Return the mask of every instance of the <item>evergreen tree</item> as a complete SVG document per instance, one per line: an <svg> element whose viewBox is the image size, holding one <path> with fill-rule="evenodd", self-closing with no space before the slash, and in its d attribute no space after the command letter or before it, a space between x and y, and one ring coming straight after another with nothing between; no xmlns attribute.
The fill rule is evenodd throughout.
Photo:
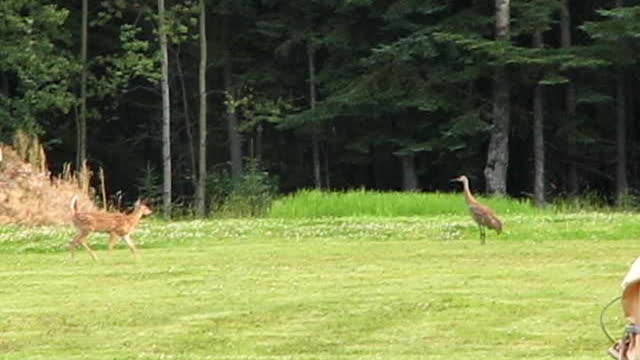
<svg viewBox="0 0 640 360"><path fill-rule="evenodd" d="M0 53L4 54L0 58L0 134L5 141L11 138L17 128L34 132L41 132L56 126L56 122L48 120L45 114L68 113L76 103L76 97L73 92L73 80L80 71L80 67L75 58L63 44L67 44L71 36L62 27L70 14L67 10L46 2L31 0L9 0L0 2L0 13L3 19L0 23Z"/></svg>

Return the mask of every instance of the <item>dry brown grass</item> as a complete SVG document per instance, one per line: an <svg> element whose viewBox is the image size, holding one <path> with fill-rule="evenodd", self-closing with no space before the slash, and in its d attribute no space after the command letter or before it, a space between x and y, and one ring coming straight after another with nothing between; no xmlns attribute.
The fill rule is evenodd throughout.
<svg viewBox="0 0 640 360"><path fill-rule="evenodd" d="M70 201L75 194L79 197L81 211L92 211L96 209L91 197L91 191L88 185L90 174L86 167L78 173L71 172L69 168L59 177L53 176L46 170L44 152L39 144L32 145L36 150L25 151L24 148L19 150L24 154L39 154L34 158L30 158L31 163L26 160L27 156L21 156L13 147L0 144L0 196L0 224L51 225L71 223Z"/></svg>

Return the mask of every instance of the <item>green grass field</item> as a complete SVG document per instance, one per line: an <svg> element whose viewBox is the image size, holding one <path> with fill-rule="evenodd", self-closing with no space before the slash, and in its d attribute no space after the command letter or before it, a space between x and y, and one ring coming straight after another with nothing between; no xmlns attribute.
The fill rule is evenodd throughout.
<svg viewBox="0 0 640 360"><path fill-rule="evenodd" d="M477 229L465 212L458 215L240 219L170 222L146 219L132 236L140 248L141 260L135 261L123 244L110 256L105 250L108 236L94 234L89 238L100 259L96 263L81 249L71 261L65 247L73 232L69 227L47 228L2 227L0 233L0 359L605 359L609 342L599 328L599 314L605 304L620 293L620 282L640 250L638 216L626 213L509 213L504 215L505 232L499 236L489 231L485 247L479 244ZM606 315L607 325L615 337L621 334L623 322L620 306L613 306Z"/></svg>

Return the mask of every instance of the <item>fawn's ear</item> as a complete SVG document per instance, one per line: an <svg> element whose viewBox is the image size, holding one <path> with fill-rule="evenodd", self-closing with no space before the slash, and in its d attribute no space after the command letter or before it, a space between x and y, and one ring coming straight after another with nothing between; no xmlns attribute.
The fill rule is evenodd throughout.
<svg viewBox="0 0 640 360"><path fill-rule="evenodd" d="M138 208L141 204L141 200L140 199L136 199L138 200L134 203L134 208Z"/></svg>

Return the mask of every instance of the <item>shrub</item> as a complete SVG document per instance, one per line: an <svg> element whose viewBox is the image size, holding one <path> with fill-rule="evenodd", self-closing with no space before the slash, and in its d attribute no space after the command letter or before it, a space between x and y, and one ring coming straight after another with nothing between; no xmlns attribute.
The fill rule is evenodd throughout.
<svg viewBox="0 0 640 360"><path fill-rule="evenodd" d="M261 169L256 161L251 161L240 178L234 180L227 171L223 171L211 174L207 182L207 195L209 199L210 209L210 213L219 215L225 217L252 217L265 215L269 208L277 192L277 179L272 176L267 172Z"/></svg>
<svg viewBox="0 0 640 360"><path fill-rule="evenodd" d="M161 203L162 197L162 178L159 172L151 165L147 162L147 166L144 168L142 173L136 182L136 187L140 197L153 207L157 207Z"/></svg>
<svg viewBox="0 0 640 360"><path fill-rule="evenodd" d="M552 201L552 207L558 212L572 213L579 212L601 211L612 210L609 201L602 195L594 191L586 191L579 196L569 197L558 197Z"/></svg>
<svg viewBox="0 0 640 360"><path fill-rule="evenodd" d="M219 213L225 202L233 190L234 184L231 176L226 169L221 169L223 170L211 171L208 174L206 184L206 197L209 203L209 213Z"/></svg>

